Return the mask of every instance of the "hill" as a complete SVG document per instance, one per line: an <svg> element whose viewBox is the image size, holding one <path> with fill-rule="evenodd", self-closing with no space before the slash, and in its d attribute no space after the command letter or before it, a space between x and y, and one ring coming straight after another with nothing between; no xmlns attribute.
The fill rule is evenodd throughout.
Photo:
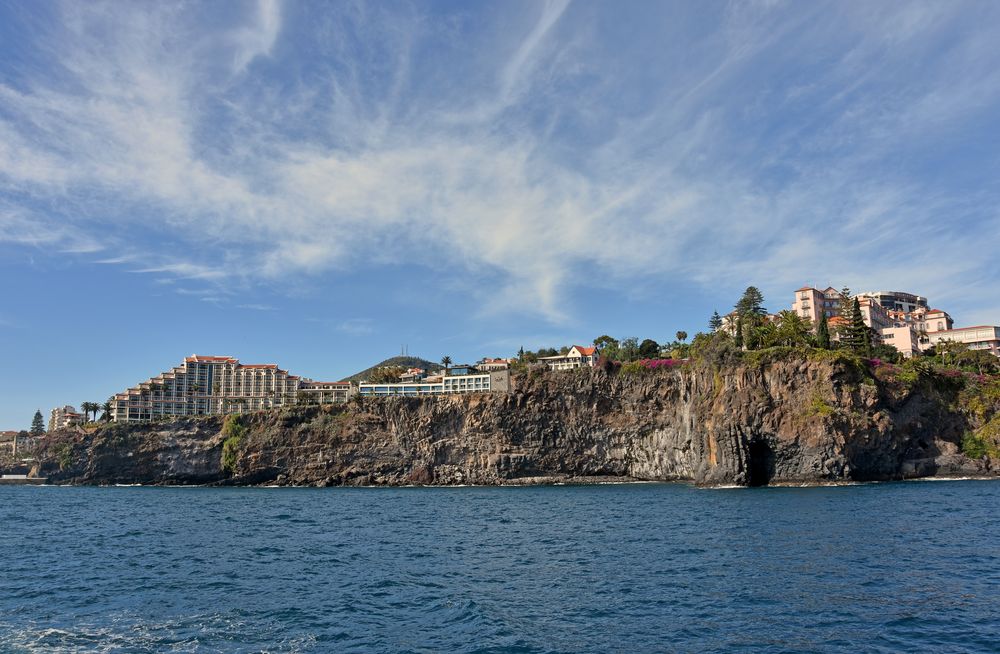
<svg viewBox="0 0 1000 654"><path fill-rule="evenodd" d="M385 360L355 374L345 378L340 381L346 381L357 382L367 379L376 369L384 367L395 366L406 368L421 368L429 371L433 371L441 368L440 364L435 363L418 357L406 356L397 356Z"/></svg>

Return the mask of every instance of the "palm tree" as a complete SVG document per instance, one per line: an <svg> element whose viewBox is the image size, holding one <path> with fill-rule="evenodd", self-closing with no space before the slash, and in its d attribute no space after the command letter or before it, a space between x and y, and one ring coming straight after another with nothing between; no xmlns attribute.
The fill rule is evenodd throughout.
<svg viewBox="0 0 1000 654"><path fill-rule="evenodd" d="M685 331L677 331L675 335L677 340L681 342L685 342L688 336L687 332Z"/></svg>
<svg viewBox="0 0 1000 654"><path fill-rule="evenodd" d="M449 356L445 356L441 359L441 363L445 369L445 375L447 376L452 360Z"/></svg>
<svg viewBox="0 0 1000 654"><path fill-rule="evenodd" d="M97 403L86 401L82 402L80 406L85 418L85 422L90 422L89 415L93 412L96 420L96 414L100 407Z"/></svg>
<svg viewBox="0 0 1000 654"><path fill-rule="evenodd" d="M112 418L112 403L113 397L109 397L107 401L101 405L101 409L103 412L102 419L106 422L110 422Z"/></svg>

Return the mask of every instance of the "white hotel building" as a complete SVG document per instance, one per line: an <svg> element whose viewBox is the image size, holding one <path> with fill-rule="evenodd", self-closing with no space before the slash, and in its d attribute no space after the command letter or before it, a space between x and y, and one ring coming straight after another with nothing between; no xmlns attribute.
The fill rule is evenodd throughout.
<svg viewBox="0 0 1000 654"><path fill-rule="evenodd" d="M390 396L401 396L412 397L432 395L444 395L464 393L510 391L510 370L495 370L482 373L428 377L421 381L393 383L360 382L357 394L364 397L369 396L379 397Z"/></svg>
<svg viewBox="0 0 1000 654"><path fill-rule="evenodd" d="M112 403L112 418L118 422L138 422L173 416L208 415L248 412L298 404L300 400L311 403L345 402L350 394L350 384L345 382L315 382L291 375L274 364L242 364L233 357L192 355L175 367L114 396Z"/></svg>

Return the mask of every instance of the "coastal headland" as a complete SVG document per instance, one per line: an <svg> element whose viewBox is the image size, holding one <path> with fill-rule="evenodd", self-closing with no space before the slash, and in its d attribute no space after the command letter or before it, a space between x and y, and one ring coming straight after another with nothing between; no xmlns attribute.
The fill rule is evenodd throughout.
<svg viewBox="0 0 1000 654"><path fill-rule="evenodd" d="M928 477L998 476L1000 464L992 434L1000 418L1000 383L994 378L958 377L930 370L900 370L829 352L776 351L731 362L710 357L656 370L609 366L559 371L530 368L514 374L510 392L426 397L357 398L347 404L295 407L238 415L175 419L139 424L113 424L89 429L73 427L55 432L39 453L35 472L58 484L277 485L289 486L511 484L621 480L688 481L703 485L750 486L892 480Z"/></svg>

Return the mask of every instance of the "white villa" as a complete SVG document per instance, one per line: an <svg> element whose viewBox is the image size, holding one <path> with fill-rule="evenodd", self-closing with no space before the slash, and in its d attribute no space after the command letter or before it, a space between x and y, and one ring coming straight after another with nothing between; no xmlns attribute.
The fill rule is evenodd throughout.
<svg viewBox="0 0 1000 654"><path fill-rule="evenodd" d="M566 354L547 357L540 357L539 362L546 364L550 370L561 370L572 369L582 367L594 367L599 357L596 347L586 347L573 345Z"/></svg>

